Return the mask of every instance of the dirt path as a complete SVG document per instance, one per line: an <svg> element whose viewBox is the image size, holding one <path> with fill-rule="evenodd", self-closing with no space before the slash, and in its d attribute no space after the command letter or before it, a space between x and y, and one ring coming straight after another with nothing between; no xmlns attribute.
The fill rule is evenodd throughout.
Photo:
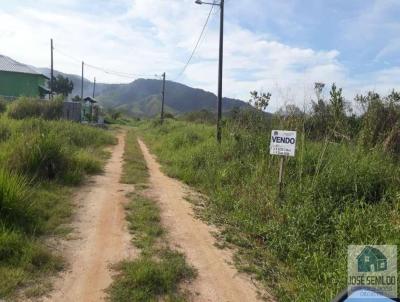
<svg viewBox="0 0 400 302"><path fill-rule="evenodd" d="M65 253L71 268L56 282L54 292L44 301L65 302L81 302L102 301L105 297L103 290L108 287L111 282L111 273L109 265L134 255L130 242L130 236L126 224L123 205L126 201L126 194L130 187L119 183L122 171L123 156L125 141L125 132L118 135L118 144L112 148L112 155L105 167L105 174L93 177L88 185L84 186L76 195L75 202L79 208L73 225L74 231L73 235L76 239L66 242Z"/></svg>
<svg viewBox="0 0 400 302"><path fill-rule="evenodd" d="M165 175L160 171L160 167L143 142L138 140L148 166L150 174L151 190L160 203L162 220L169 233L169 241L186 255L189 263L193 265L198 271L199 275L193 285L193 289L198 295L194 297L194 301L233 302L245 302L258 301L256 288L246 276L238 273L234 267L227 263L232 261L232 256L230 252L226 250L221 250L214 246L215 239L211 234L213 229L201 221L194 218L194 214L191 206L184 198L187 189L182 183Z"/></svg>

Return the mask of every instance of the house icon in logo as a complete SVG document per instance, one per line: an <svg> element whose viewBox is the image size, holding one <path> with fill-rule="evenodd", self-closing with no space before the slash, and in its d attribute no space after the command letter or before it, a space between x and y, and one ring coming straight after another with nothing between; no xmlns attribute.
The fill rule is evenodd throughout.
<svg viewBox="0 0 400 302"><path fill-rule="evenodd" d="M358 272L379 272L387 270L388 267L387 263L387 259L385 255L378 249L370 246L366 246L358 256L357 255Z"/></svg>

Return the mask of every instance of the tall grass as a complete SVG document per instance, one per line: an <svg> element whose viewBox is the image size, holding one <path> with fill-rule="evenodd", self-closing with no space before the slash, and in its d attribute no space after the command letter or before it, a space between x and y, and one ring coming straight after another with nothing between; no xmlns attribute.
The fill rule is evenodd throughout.
<svg viewBox="0 0 400 302"><path fill-rule="evenodd" d="M63 108L63 98L58 98L53 101L40 100L40 99L24 97L20 97L15 101L11 102L8 106L7 113L10 118L18 119L35 118L42 118L48 120L56 120L62 118Z"/></svg>
<svg viewBox="0 0 400 302"><path fill-rule="evenodd" d="M48 121L36 118L18 120L9 118L3 115L0 119L0 274L0 298L11 298L16 289L24 285L37 284L38 278L61 269L64 265L62 260L57 256L53 255L43 242L43 236L62 234L67 231L63 224L67 222L71 212L70 194L72 190L65 185L78 184L83 180L86 174L101 173L103 162L100 149L107 145L115 142L113 135L104 130L89 127L65 121Z"/></svg>
<svg viewBox="0 0 400 302"><path fill-rule="evenodd" d="M278 158L269 155L269 130L257 132L226 126L222 146L215 142L214 127L183 122L169 121L162 127L149 122L141 125L143 135L161 161L166 172L196 187L210 197L206 212L207 216L215 222L224 226L223 234L226 240L240 247L238 265L244 270L252 272L270 288L280 301L311 301L331 299L347 285L347 245L352 244L400 244L399 212L400 200L400 166L393 158L378 150L366 150L350 143L315 142L307 140L300 131L296 157L287 159L284 200L279 201L277 189Z"/></svg>

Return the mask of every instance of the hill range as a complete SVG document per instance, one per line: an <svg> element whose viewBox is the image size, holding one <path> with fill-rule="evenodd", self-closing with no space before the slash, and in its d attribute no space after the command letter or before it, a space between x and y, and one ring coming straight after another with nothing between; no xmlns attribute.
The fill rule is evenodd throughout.
<svg viewBox="0 0 400 302"><path fill-rule="evenodd" d="M95 97L104 107L117 109L129 114L136 116L142 116L151 117L159 114L161 107L161 99L162 81L154 79L139 79L127 84L116 84L96 83L96 88ZM177 115L205 109L215 113L217 106L217 98L215 94L201 89L194 88L172 81L166 81L165 111ZM250 106L239 99L223 98L223 108L224 112L228 112L236 107L241 108ZM69 78L74 83L74 89L70 96L80 95L81 85L81 77L73 74L65 74L58 71L54 71L55 76L60 74ZM93 84L90 80L84 79L84 96L92 96ZM39 71L49 76L51 70L47 68L35 68Z"/></svg>

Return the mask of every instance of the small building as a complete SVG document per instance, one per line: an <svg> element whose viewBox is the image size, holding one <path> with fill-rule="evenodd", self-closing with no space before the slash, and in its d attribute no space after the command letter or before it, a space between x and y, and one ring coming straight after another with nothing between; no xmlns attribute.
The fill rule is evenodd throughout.
<svg viewBox="0 0 400 302"><path fill-rule="evenodd" d="M6 56L0 55L0 96L8 98L14 98L22 96L45 98L50 92L46 85L49 78L30 67L14 60Z"/></svg>
<svg viewBox="0 0 400 302"><path fill-rule="evenodd" d="M387 270L387 259L385 255L378 249L370 246L366 246L358 256L357 255L358 272L378 272Z"/></svg>
<svg viewBox="0 0 400 302"><path fill-rule="evenodd" d="M86 97L85 99L84 97L84 102L82 108L82 121L88 122L92 122L100 124L104 124L104 119L102 115L102 108L94 98L90 97Z"/></svg>

